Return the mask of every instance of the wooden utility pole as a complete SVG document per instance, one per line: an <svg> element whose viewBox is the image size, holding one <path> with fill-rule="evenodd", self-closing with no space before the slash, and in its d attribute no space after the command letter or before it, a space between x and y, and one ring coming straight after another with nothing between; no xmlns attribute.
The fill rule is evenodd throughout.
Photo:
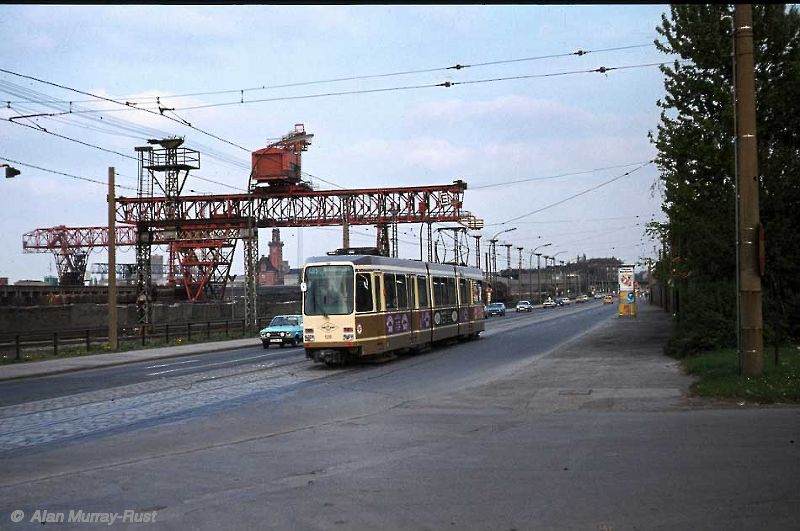
<svg viewBox="0 0 800 531"><path fill-rule="evenodd" d="M752 12L752 4L736 4L734 13L736 73L735 85L736 93L737 136L736 151L738 173L737 177L738 227L739 288L740 304L738 310L741 342L739 347L740 365L743 374L751 376L760 375L763 371L762 299L761 288L761 259L759 250L761 245L761 230L759 216L759 189L757 155L755 94Z"/></svg>
<svg viewBox="0 0 800 531"><path fill-rule="evenodd" d="M116 212L115 189L115 171L114 167L108 167L108 232L108 340L110 349L115 352L118 348L118 339L117 335L118 325L117 300L116 271L116 242L115 219Z"/></svg>

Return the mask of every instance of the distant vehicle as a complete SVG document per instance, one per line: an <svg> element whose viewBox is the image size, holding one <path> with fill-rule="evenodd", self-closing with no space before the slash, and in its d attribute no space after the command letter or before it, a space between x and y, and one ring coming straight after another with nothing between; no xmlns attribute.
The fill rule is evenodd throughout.
<svg viewBox="0 0 800 531"><path fill-rule="evenodd" d="M274 317L268 326L260 331L260 336L264 348L267 349L271 345L278 345L282 347L288 345L295 346L302 343L303 339L303 319L302 315L279 315Z"/></svg>
<svg viewBox="0 0 800 531"><path fill-rule="evenodd" d="M556 307L557 306L564 306L563 297L557 297L555 300Z"/></svg>
<svg viewBox="0 0 800 531"><path fill-rule="evenodd" d="M613 296L609 294L604 296L603 301L604 304L612 304L614 303Z"/></svg>
<svg viewBox="0 0 800 531"><path fill-rule="evenodd" d="M601 299L604 297L599 293L595 293L594 295L594 299Z"/></svg>
<svg viewBox="0 0 800 531"><path fill-rule="evenodd" d="M522 300L517 303L515 310L517 312L525 311L526 312L531 312L533 308L532 303L531 305L530 301L524 300Z"/></svg>
<svg viewBox="0 0 800 531"><path fill-rule="evenodd" d="M584 303L589 301L587 300L589 300L587 295L583 294L576 297L575 302L578 303Z"/></svg>
<svg viewBox="0 0 800 531"><path fill-rule="evenodd" d="M573 302L567 297L563 297L562 300L562 304L565 305L569 305Z"/></svg>
<svg viewBox="0 0 800 531"><path fill-rule="evenodd" d="M552 298L548 298L548 299L544 301L543 306L544 309L550 308L554 308L556 307L556 303Z"/></svg>
<svg viewBox="0 0 800 531"><path fill-rule="evenodd" d="M496 316L494 315L502 316L506 316L506 307L504 303L490 303L487 308L487 312L489 316Z"/></svg>

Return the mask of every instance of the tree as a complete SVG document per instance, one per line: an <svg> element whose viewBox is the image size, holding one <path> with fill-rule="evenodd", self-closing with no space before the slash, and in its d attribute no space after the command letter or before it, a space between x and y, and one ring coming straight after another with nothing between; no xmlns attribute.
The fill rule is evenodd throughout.
<svg viewBox="0 0 800 531"><path fill-rule="evenodd" d="M660 51L681 57L671 65L662 67L667 95L657 102L662 114L656 135L649 135L658 150L657 163L661 172L662 207L669 221L650 230L666 240L668 251L665 261L656 268L662 278L674 282L679 303L673 350L678 354L735 343L736 288L735 173L732 6L726 5L673 5L656 30L664 38L655 42ZM786 9L785 5L761 5L753 7L759 158L761 186L761 219L767 231L767 273L765 277L765 310L767 329L798 337L800 279L795 272L800 259L800 213L795 205L800 204L799 168L800 126L797 121L800 102L800 17L796 8Z"/></svg>

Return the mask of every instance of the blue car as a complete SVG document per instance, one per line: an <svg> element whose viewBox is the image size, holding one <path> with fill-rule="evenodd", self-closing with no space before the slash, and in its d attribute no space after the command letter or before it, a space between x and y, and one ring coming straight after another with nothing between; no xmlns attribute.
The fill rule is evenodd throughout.
<svg viewBox="0 0 800 531"><path fill-rule="evenodd" d="M288 345L295 346L302 343L303 333L303 320L302 315L279 315L274 317L268 326L260 331L260 337L262 341L263 348L267 349L271 345L278 345L282 347Z"/></svg>
<svg viewBox="0 0 800 531"><path fill-rule="evenodd" d="M500 303L493 303L488 305L487 310L488 316L506 316L506 307L504 303L498 302Z"/></svg>

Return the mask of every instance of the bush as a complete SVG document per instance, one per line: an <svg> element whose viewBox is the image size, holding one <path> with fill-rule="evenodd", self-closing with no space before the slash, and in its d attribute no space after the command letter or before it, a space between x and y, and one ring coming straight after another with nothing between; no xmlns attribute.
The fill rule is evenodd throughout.
<svg viewBox="0 0 800 531"><path fill-rule="evenodd" d="M680 307L672 335L664 349L668 355L678 358L697 353L736 345L736 284L724 282L705 282L701 286L689 284L679 291Z"/></svg>

